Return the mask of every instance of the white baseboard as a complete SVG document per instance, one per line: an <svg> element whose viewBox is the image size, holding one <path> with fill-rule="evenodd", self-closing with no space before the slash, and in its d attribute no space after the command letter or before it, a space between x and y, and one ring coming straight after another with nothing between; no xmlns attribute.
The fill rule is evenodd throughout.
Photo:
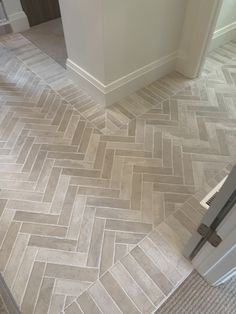
<svg viewBox="0 0 236 314"><path fill-rule="evenodd" d="M236 22L233 23L228 25L214 32L214 33L211 44L209 50L211 51L235 39L236 39Z"/></svg>
<svg viewBox="0 0 236 314"><path fill-rule="evenodd" d="M22 32L28 30L30 26L29 25L28 19L26 15L23 11L22 11L9 15L8 16L12 30L14 33L18 32Z"/></svg>
<svg viewBox="0 0 236 314"><path fill-rule="evenodd" d="M66 63L67 69L71 77L77 82L80 87L86 91L88 95L92 96L95 101L103 105L108 106L143 87L164 76L174 70L175 70L176 62L178 56L178 52L174 52L151 63L134 71L123 77L106 85L101 82L74 62L68 58Z"/></svg>

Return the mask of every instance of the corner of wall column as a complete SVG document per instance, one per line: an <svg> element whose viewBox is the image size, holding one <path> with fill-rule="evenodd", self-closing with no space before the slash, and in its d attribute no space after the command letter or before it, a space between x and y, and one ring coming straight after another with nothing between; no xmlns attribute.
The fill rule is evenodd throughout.
<svg viewBox="0 0 236 314"><path fill-rule="evenodd" d="M194 0L189 0L185 16L185 20L182 32L182 37L180 42L179 51L180 51L176 66L176 70L180 73L187 77L192 78L198 77L201 73L202 66L203 66L208 49L211 42L216 23L223 1L224 0L207 0L209 1L201 0L196 1Z"/></svg>

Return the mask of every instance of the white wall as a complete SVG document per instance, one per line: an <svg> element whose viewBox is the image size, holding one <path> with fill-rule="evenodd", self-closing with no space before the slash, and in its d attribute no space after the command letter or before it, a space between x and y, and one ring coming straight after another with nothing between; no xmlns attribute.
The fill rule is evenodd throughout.
<svg viewBox="0 0 236 314"><path fill-rule="evenodd" d="M209 47L215 27L220 10L222 1L220 0L188 0L185 19L180 43L179 48L179 56L178 61L176 65L176 70L182 74L190 78L195 78L199 76Z"/></svg>
<svg viewBox="0 0 236 314"><path fill-rule="evenodd" d="M11 27L14 33L15 32L21 32L27 30L29 27L28 19L25 13L23 12L20 0L3 0L3 3L7 14L10 21Z"/></svg>
<svg viewBox="0 0 236 314"><path fill-rule="evenodd" d="M221 10L216 26L216 30L218 30L224 27L236 22L236 0L224 0L223 3Z"/></svg>
<svg viewBox="0 0 236 314"><path fill-rule="evenodd" d="M157 79L175 69L178 49L182 31L186 7L188 0L82 0L60 0L62 18L68 53L67 67L85 88L95 97L97 92L106 96L112 93L111 102ZM95 95L91 89L96 88Z"/></svg>
<svg viewBox="0 0 236 314"><path fill-rule="evenodd" d="M20 1L21 0L3 0L4 4L7 14L10 15L14 14L18 12L22 11L22 7Z"/></svg>
<svg viewBox="0 0 236 314"><path fill-rule="evenodd" d="M219 15L216 25L211 44L210 49L211 50L212 50L231 41L231 40L236 39L236 0L223 0L223 2Z"/></svg>
<svg viewBox="0 0 236 314"><path fill-rule="evenodd" d="M105 82L104 67L103 33L102 25L103 23L102 19L103 17L102 13L101 0L60 0L60 5L67 48L68 55L69 59L102 82Z"/></svg>
<svg viewBox="0 0 236 314"><path fill-rule="evenodd" d="M104 33L105 45L106 75L106 83L109 83L120 78L137 69L153 62L178 50L183 24L187 0L107 0L103 0L104 18Z"/></svg>

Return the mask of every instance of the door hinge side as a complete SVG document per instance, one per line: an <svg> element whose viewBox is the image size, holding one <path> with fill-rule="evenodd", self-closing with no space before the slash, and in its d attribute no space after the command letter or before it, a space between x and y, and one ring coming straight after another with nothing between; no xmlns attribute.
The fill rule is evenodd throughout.
<svg viewBox="0 0 236 314"><path fill-rule="evenodd" d="M197 230L200 235L201 235L204 240L208 242L214 247L218 247L219 245L222 241L221 237L217 234L216 230L214 230L210 227L204 224L201 224Z"/></svg>

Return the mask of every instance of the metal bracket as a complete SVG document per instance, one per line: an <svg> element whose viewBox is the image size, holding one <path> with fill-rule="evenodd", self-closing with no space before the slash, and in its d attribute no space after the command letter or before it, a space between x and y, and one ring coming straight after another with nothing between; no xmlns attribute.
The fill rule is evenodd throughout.
<svg viewBox="0 0 236 314"><path fill-rule="evenodd" d="M222 241L221 237L217 234L217 232L206 225L205 224L201 224L197 230L200 235L213 246L216 247L222 242Z"/></svg>

